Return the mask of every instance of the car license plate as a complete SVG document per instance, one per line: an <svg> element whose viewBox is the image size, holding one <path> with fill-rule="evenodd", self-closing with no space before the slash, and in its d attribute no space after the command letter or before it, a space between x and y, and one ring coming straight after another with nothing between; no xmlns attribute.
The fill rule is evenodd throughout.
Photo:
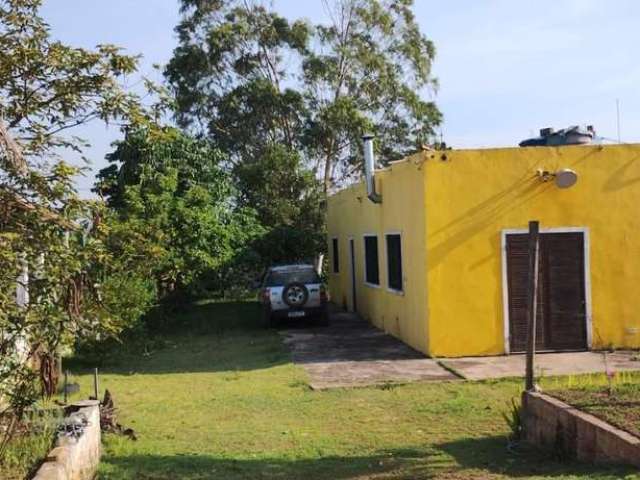
<svg viewBox="0 0 640 480"><path fill-rule="evenodd" d="M288 313L288 317L303 317L305 316L305 312L303 311L291 311L289 312Z"/></svg>

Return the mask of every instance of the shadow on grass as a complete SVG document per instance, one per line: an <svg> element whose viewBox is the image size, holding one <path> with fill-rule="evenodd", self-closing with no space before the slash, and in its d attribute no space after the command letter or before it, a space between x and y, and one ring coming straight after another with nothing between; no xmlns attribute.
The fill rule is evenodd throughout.
<svg viewBox="0 0 640 480"><path fill-rule="evenodd" d="M187 480L223 478L229 480L252 478L269 479L289 479L338 480L370 478L383 479L471 479L486 478L490 475L504 475L509 477L582 478L609 480L619 479L637 472L631 469L602 467L580 464L555 462L538 452L527 450L517 454L506 452L504 437L491 437L482 439L469 439L423 448L410 448L381 451L369 456L320 456L316 458L255 458L246 459L222 458L211 455L135 455L104 458L101 479L168 479L178 478Z"/></svg>
<svg viewBox="0 0 640 480"><path fill-rule="evenodd" d="M350 456L346 457L328 456L310 459L304 458L268 458L244 459L221 458L210 455L138 455L104 459L99 479L122 479L159 480L180 478L186 480L223 479L227 480L252 479L277 479L342 480L360 478L381 478L427 479L437 477L420 466L428 453L422 450L405 449L385 452L369 456Z"/></svg>
<svg viewBox="0 0 640 480"><path fill-rule="evenodd" d="M291 362L291 353L276 330L263 328L260 307L255 301L200 301L183 308L170 310L165 307L150 313L145 320L148 334L137 332L123 338L122 343L98 344L82 349L75 357L64 359L64 368L74 373L86 373L97 367L104 373L123 373L154 374L257 370ZM279 321L279 329L285 331L296 348L296 363L338 362L355 361L425 359L424 355L412 349L397 339L380 331L353 315L334 315L332 325L320 328L314 318ZM308 332L322 332L321 336L308 336Z"/></svg>
<svg viewBox="0 0 640 480"><path fill-rule="evenodd" d="M639 472L632 467L626 467L588 464L567 460L559 460L552 458L549 454L525 445L520 445L514 453L507 451L505 437L500 436L495 437L469 438L438 444L434 446L454 459L462 468L472 470L481 470L514 478L527 478L531 476L549 478L562 478L621 479Z"/></svg>
<svg viewBox="0 0 640 480"><path fill-rule="evenodd" d="M261 327L259 307L256 302L221 302L201 301L180 310L155 312L149 320L149 331L156 332L152 335L133 335L117 344L99 345L94 349L86 349L80 354L64 360L64 368L78 374L99 366L101 373L134 374L158 374L257 370L290 363L290 355L276 332Z"/></svg>

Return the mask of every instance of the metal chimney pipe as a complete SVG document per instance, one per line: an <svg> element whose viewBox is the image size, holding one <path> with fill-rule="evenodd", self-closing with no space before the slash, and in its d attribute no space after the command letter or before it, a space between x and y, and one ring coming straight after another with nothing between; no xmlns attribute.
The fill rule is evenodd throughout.
<svg viewBox="0 0 640 480"><path fill-rule="evenodd" d="M364 148L364 163L365 177L367 192L367 198L374 203L382 203L382 196L376 192L375 181L375 162L373 144L374 134L368 133L362 136Z"/></svg>

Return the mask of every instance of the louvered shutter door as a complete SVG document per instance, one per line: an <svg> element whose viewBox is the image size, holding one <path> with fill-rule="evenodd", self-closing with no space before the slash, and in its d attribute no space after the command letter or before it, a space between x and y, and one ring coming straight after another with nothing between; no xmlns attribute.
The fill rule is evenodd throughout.
<svg viewBox="0 0 640 480"><path fill-rule="evenodd" d="M537 320L536 325L536 351L561 350L578 350L587 348L586 329L586 311L584 273L584 237L582 233L545 233L540 235ZM507 272L509 308L510 352L522 352L526 350L527 332L528 234L508 234L507 239Z"/></svg>
<svg viewBox="0 0 640 480"><path fill-rule="evenodd" d="M551 233L544 235L547 274L546 282L548 286L547 305L547 315L548 335L547 348L551 350L576 350L586 348L586 313L584 271L584 239L582 233Z"/></svg>
<svg viewBox="0 0 640 480"><path fill-rule="evenodd" d="M509 234L507 238L507 268L509 303L510 340L510 352L521 352L526 351L527 341L527 298L528 260L528 234ZM544 333L543 306L541 300L543 287L539 281L538 290L538 304L536 328L536 349L542 349L544 345Z"/></svg>

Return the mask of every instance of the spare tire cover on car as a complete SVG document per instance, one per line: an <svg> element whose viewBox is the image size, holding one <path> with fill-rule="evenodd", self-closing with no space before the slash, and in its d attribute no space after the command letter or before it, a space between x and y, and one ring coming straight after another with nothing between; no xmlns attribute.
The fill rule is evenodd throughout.
<svg viewBox="0 0 640 480"><path fill-rule="evenodd" d="M307 302L309 294L308 290L304 284L297 282L291 282L284 287L282 295L283 300L288 306L293 307L301 307Z"/></svg>

